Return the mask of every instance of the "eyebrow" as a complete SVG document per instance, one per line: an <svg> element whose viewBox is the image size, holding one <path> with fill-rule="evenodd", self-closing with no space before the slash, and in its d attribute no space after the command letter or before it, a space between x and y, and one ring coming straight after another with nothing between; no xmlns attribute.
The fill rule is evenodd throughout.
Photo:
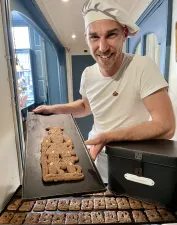
<svg viewBox="0 0 177 225"><path fill-rule="evenodd" d="M113 28L115 29L108 30L106 33L106 35L110 35L108 34L115 32L119 32L121 31L117 28ZM89 36L94 36L99 35L95 32L91 33L89 33Z"/></svg>

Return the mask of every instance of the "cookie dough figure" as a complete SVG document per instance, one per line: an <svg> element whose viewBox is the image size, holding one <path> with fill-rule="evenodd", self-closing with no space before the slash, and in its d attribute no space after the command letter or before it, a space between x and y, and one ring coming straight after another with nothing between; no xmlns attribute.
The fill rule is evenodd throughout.
<svg viewBox="0 0 177 225"><path fill-rule="evenodd" d="M157 66L149 57L123 53L122 48L127 36L135 36L139 29L126 12L122 9L117 0L87 0L84 5L82 12L85 24L85 39L92 55L96 62L93 66L87 67L82 74L80 92L83 98L72 103L49 106L40 106L33 111L36 113L73 114L74 117L83 117L93 113L94 121L92 129L89 135L89 140L85 143L90 146L90 153L92 157L96 162L97 167L105 183L107 183L107 157L103 149L108 142L130 140L130 141L150 139L169 139L173 137L175 130L175 120L171 102L167 93L168 85L159 70Z"/></svg>

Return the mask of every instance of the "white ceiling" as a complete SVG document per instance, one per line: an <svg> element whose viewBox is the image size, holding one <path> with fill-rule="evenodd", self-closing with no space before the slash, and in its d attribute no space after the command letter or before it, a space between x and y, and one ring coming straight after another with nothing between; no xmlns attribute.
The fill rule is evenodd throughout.
<svg viewBox="0 0 177 225"><path fill-rule="evenodd" d="M85 44L84 35L84 24L81 12L83 4L87 0L68 0L68 2L64 2L61 0L36 0L36 1L44 15L60 40L64 46L70 50L72 54L84 54L84 50L87 49L87 45ZM119 0L123 8L131 15L133 20L136 21L137 19L152 0ZM74 39L71 38L72 34L76 34L76 38Z"/></svg>

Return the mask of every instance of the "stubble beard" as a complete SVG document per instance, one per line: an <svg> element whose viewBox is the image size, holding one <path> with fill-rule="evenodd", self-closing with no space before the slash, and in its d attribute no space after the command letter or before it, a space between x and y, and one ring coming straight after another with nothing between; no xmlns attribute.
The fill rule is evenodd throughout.
<svg viewBox="0 0 177 225"><path fill-rule="evenodd" d="M96 57L100 57L96 55L98 54L93 54L92 52L92 55L95 60L98 64L100 69L102 69L106 71L108 71L112 69L113 67L117 62L121 56L122 52L122 49L121 49L118 51L117 52L115 56L114 55L110 57L114 57L113 61L112 58L110 62L108 59L108 62L107 62L100 61L102 60Z"/></svg>

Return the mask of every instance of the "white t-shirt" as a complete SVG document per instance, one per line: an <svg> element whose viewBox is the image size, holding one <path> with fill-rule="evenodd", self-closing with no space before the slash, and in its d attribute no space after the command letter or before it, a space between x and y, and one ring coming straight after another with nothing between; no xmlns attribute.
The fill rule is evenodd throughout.
<svg viewBox="0 0 177 225"><path fill-rule="evenodd" d="M87 97L90 104L91 110L93 114L94 119L94 123L91 131L88 138L92 138L100 133L125 127L127 127L141 123L149 120L150 116L143 103L142 99L162 88L169 87L163 76L160 72L157 66L149 57L145 56L141 56L128 54L124 54L123 62L117 73L111 77L104 77L100 72L99 67L97 63L92 66L86 68L82 75L81 81L80 92L83 97ZM103 171L103 168L107 167L105 159L106 156L103 150L97 161L102 157L104 159L99 162L98 168L100 163L105 165L101 165L102 169L98 169L103 178L101 170ZM105 161L103 164L101 161Z"/></svg>
<svg viewBox="0 0 177 225"><path fill-rule="evenodd" d="M111 77L104 77L100 72L98 64L88 67L83 72L81 81L80 92L83 97L87 97L94 117L94 124L90 136L93 137L100 133L119 128L126 127L141 123L149 120L149 114L144 105L142 99L146 97L159 89L169 86L165 80L159 70L157 66L149 57L145 56L141 56L128 54L124 54L123 62L120 68L116 74ZM116 97L112 94L117 91L118 95Z"/></svg>

